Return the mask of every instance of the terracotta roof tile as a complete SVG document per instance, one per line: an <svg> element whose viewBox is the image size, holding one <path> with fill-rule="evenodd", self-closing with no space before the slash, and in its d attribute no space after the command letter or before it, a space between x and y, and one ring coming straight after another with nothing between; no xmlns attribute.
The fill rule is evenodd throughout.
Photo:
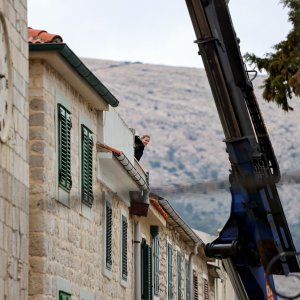
<svg viewBox="0 0 300 300"><path fill-rule="evenodd" d="M160 205L158 200L154 198L150 198L150 202L162 216L166 221L169 217L169 214L165 211L161 205Z"/></svg>
<svg viewBox="0 0 300 300"><path fill-rule="evenodd" d="M52 34L47 32L48 31L37 29L35 29L28 27L28 42L31 43L62 43L63 41L62 37L56 34Z"/></svg>

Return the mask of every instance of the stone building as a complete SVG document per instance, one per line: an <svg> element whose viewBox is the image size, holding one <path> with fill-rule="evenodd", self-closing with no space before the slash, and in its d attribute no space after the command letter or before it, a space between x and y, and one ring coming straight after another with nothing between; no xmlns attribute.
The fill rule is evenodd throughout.
<svg viewBox="0 0 300 300"><path fill-rule="evenodd" d="M28 215L28 190L29 186L28 165L28 106L27 97L28 75L28 52L27 29L27 12L26 1L0 0L0 7L0 299L27 299L28 287Z"/></svg>
<svg viewBox="0 0 300 300"><path fill-rule="evenodd" d="M205 257L202 239L185 223L166 200L149 195L148 175L134 158L134 135L114 109L119 102L100 81L89 70L63 41L59 35L50 34L45 31L29 28L29 133L30 181L29 262L30 266L29 279L29 299L82 299L86 300L109 299L214 299L216 272L210 271L216 267L208 265L209 260Z"/></svg>
<svg viewBox="0 0 300 300"><path fill-rule="evenodd" d="M134 135L114 109L118 101L103 84L99 81L62 40L59 35L50 34L43 30L27 29L27 1L0 0L0 152L0 299L8 300L15 299L79 299L83 300L112 299L207 299L215 296L215 266L210 266L203 252L203 242L179 216L166 200L149 195L148 175L134 158Z"/></svg>
<svg viewBox="0 0 300 300"><path fill-rule="evenodd" d="M133 282L131 264L127 262L128 242L132 239L131 234L132 230L128 212L128 199L117 192L125 188L122 182L116 182L115 190L111 190L97 179L98 164L96 146L98 139L102 142L110 141L112 145L114 140L124 151L133 152L132 133L113 110L113 106L118 105L118 101L106 88L84 65L66 44L62 43L62 37L38 30L29 29L30 54L29 59L29 98L30 114L29 123L30 141L29 145L30 165L30 235L29 258L30 266L29 289L29 299L71 299L117 299L131 299ZM103 231L107 210L113 223L109 223L111 235L109 243L110 258L104 263L105 256L103 252L104 245L108 243ZM112 138L105 129L115 126L119 129ZM104 267L109 265L110 273L106 277ZM122 256L122 265L117 261Z"/></svg>
<svg viewBox="0 0 300 300"><path fill-rule="evenodd" d="M202 240L177 214L167 200L150 194L148 175L134 158L134 135L114 109L119 102L110 92L90 71L63 41L61 37L42 30L27 29L27 1L0 0L0 152L0 300L78 299L83 300L112 299L212 299L216 296L216 265L205 257Z"/></svg>
<svg viewBox="0 0 300 300"><path fill-rule="evenodd" d="M159 211L163 210L167 214L165 219L165 224L161 224L156 227L152 225L153 221L146 219L144 220L143 233L145 236L145 242L153 251L153 257L154 261L152 270L154 275L153 289L154 299L215 299L215 278L220 276L216 271L217 267L204 253L204 243L200 237L191 229L174 209L167 200L156 196L151 198L150 201ZM147 237L147 231L150 232L150 236ZM157 256L157 263L155 261Z"/></svg>

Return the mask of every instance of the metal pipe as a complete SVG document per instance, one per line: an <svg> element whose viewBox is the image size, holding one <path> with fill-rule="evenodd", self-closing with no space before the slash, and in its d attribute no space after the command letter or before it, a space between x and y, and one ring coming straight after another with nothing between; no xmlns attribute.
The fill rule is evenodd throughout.
<svg viewBox="0 0 300 300"><path fill-rule="evenodd" d="M232 243L226 244L218 244L210 243L206 244L205 249L205 253L208 257L221 258L225 258L232 257L238 253L239 251L240 253L240 246L237 241L232 241Z"/></svg>

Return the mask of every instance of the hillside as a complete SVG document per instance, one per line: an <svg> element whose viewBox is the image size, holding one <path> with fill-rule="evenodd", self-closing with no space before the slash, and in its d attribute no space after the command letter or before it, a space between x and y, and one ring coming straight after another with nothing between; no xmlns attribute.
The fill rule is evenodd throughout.
<svg viewBox="0 0 300 300"><path fill-rule="evenodd" d="M140 162L150 173L150 182L153 190L172 202L175 207L190 225L197 229L215 234L217 228L222 226L226 220L229 213L231 199L228 190L228 174L229 164L223 141L224 137L205 72L203 69L144 64L137 62L122 62L91 59L83 59L84 62L120 101L118 111L129 127L135 128L138 134L149 133L151 137L151 141ZM259 77L254 81L258 101L278 159L282 174L282 179L278 186L279 192L287 218L298 247L300 248L299 220L300 216L300 124L299 120L300 104L299 98L293 101L294 112L285 113L274 104L263 101L259 87L262 83L264 77Z"/></svg>

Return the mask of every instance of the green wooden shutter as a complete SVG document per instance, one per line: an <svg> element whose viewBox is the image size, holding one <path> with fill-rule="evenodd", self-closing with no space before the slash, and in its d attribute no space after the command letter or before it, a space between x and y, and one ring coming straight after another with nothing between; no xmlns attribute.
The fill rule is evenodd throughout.
<svg viewBox="0 0 300 300"><path fill-rule="evenodd" d="M182 297L181 280L181 254L178 250L177 252L177 283L178 283L177 285L178 299L181 299Z"/></svg>
<svg viewBox="0 0 300 300"><path fill-rule="evenodd" d="M155 236L154 240L153 238L154 246L154 293L155 295L159 295L159 240L158 236Z"/></svg>
<svg viewBox="0 0 300 300"><path fill-rule="evenodd" d="M128 273L127 268L127 236L128 224L127 219L123 214L122 216L122 278L123 280L127 280Z"/></svg>
<svg viewBox="0 0 300 300"><path fill-rule="evenodd" d="M106 268L110 270L111 270L112 264L112 206L110 202L106 201Z"/></svg>
<svg viewBox="0 0 300 300"><path fill-rule="evenodd" d="M60 104L58 104L58 170L59 186L65 190L69 192L72 186L71 171L71 129L72 125L71 120L71 115L69 111L64 107Z"/></svg>
<svg viewBox="0 0 300 300"><path fill-rule="evenodd" d="M64 291L59 291L59 300L71 300L71 295L68 293L62 292Z"/></svg>
<svg viewBox="0 0 300 300"><path fill-rule="evenodd" d="M172 300L173 298L172 281L172 248L170 244L168 242L168 300Z"/></svg>
<svg viewBox="0 0 300 300"><path fill-rule="evenodd" d="M85 126L81 124L81 140L82 144L81 153L81 186L82 202L91 207L93 203L93 135L91 131Z"/></svg>
<svg viewBox="0 0 300 300"><path fill-rule="evenodd" d="M193 282L194 296L194 300L198 300L199 299L198 296L199 298L198 287L198 278L197 274L195 270L193 270Z"/></svg>
<svg viewBox="0 0 300 300"><path fill-rule="evenodd" d="M209 300L209 293L208 280L206 279L205 278L203 283L204 295L204 300Z"/></svg>
<svg viewBox="0 0 300 300"><path fill-rule="evenodd" d="M148 300L152 300L152 250L150 246L143 242L142 247L143 269L143 292L142 299Z"/></svg>
<svg viewBox="0 0 300 300"><path fill-rule="evenodd" d="M187 258L185 261L185 266L186 282L186 300L190 300L190 273L189 262Z"/></svg>

